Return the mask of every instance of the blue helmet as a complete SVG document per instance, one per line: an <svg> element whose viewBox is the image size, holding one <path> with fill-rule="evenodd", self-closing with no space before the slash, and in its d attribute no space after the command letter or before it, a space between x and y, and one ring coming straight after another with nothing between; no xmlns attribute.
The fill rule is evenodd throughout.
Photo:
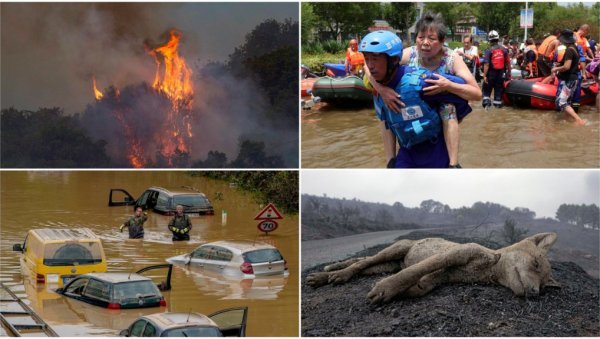
<svg viewBox="0 0 600 339"><path fill-rule="evenodd" d="M380 30L378 31L372 32L366 35L362 40L359 47L359 52L376 53L382 53L386 54L391 57L401 56L403 51L403 47L402 40L394 33L387 31Z"/></svg>

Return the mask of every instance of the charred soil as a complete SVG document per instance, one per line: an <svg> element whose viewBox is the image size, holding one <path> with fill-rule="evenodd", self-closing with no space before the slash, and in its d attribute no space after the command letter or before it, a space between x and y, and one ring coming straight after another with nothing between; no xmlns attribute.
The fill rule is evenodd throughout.
<svg viewBox="0 0 600 339"><path fill-rule="evenodd" d="M343 285L328 285L315 289L303 283L309 273L321 271L326 264L313 267L302 272L302 336L600 336L599 280L592 277L574 263L551 261L553 277L562 284L562 288L545 288L539 297L527 299L517 297L508 289L501 286L470 284L455 284L438 287L426 296L414 299L397 299L386 305L371 305L365 297L375 283L386 276L385 274L358 277ZM490 248L497 248L496 244L478 240L441 235L447 240L463 243L475 242ZM379 245L360 252L355 256L373 255L388 245ZM440 235L421 232L400 238L409 239L419 239Z"/></svg>

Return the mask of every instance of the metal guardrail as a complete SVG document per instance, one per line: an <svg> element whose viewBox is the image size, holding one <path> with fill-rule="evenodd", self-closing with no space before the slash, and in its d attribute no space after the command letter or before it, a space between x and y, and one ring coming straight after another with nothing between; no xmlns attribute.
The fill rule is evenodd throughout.
<svg viewBox="0 0 600 339"><path fill-rule="evenodd" d="M48 337L58 337L59 335L36 313L6 286L0 282L0 319L2 326L7 332L7 334L17 337L21 337L25 334L39 336L43 334ZM30 321L22 322L28 317L30 317ZM11 321L11 317L21 322Z"/></svg>

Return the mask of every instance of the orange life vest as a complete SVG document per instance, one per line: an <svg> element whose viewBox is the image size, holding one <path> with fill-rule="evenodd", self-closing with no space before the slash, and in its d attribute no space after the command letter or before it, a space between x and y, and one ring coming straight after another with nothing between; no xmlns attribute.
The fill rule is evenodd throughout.
<svg viewBox="0 0 600 339"><path fill-rule="evenodd" d="M532 69L532 74L536 77L538 73L537 68L537 62L538 52L535 45L529 45L528 47L527 45L524 51L525 55L528 51L533 51L535 54L535 56L532 62L531 61Z"/></svg>
<svg viewBox="0 0 600 339"><path fill-rule="evenodd" d="M547 57L551 57L546 53L548 52L547 50L549 46L553 41L557 40L557 38L555 35L551 35L544 39L544 40L540 46L537 51L538 53Z"/></svg>
<svg viewBox="0 0 600 339"><path fill-rule="evenodd" d="M350 49L349 48L347 52L346 59L350 62L348 63L354 67L354 66L361 65L361 66L365 64L364 55L360 52L355 52Z"/></svg>
<svg viewBox="0 0 600 339"><path fill-rule="evenodd" d="M589 47L588 39L583 36L580 36L576 31L574 34L576 38L576 45L577 45L581 46L583 51L584 55L586 54Z"/></svg>

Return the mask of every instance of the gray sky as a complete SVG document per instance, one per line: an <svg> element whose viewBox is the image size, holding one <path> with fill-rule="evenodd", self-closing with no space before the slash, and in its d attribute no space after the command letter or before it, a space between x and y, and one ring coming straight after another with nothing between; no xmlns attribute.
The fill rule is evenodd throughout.
<svg viewBox="0 0 600 339"><path fill-rule="evenodd" d="M101 89L113 85L122 88L126 85L152 81L155 67L153 58L146 53L143 42L147 39L155 43L164 42L162 36L169 28L176 28L184 33L179 51L191 67L211 61L224 61L239 46L244 42L245 36L257 25L267 19L283 20L289 18L298 21L298 3L253 3L249 2L237 3L1 3L1 109L13 106L18 109L36 110L40 107L64 107L67 113L81 112L92 99L91 75L95 75Z"/></svg>
<svg viewBox="0 0 600 339"><path fill-rule="evenodd" d="M600 171L596 170L444 170L419 170L407 171L382 169L380 170L303 170L301 174L301 193L305 194L352 199L356 198L365 201L391 204L399 202L408 207L416 207L424 200L433 199L455 208L463 206L469 206L478 201L486 201L498 203L510 208L519 207L526 207L536 212L537 217L554 217L558 206L563 203L580 204L600 204Z"/></svg>

